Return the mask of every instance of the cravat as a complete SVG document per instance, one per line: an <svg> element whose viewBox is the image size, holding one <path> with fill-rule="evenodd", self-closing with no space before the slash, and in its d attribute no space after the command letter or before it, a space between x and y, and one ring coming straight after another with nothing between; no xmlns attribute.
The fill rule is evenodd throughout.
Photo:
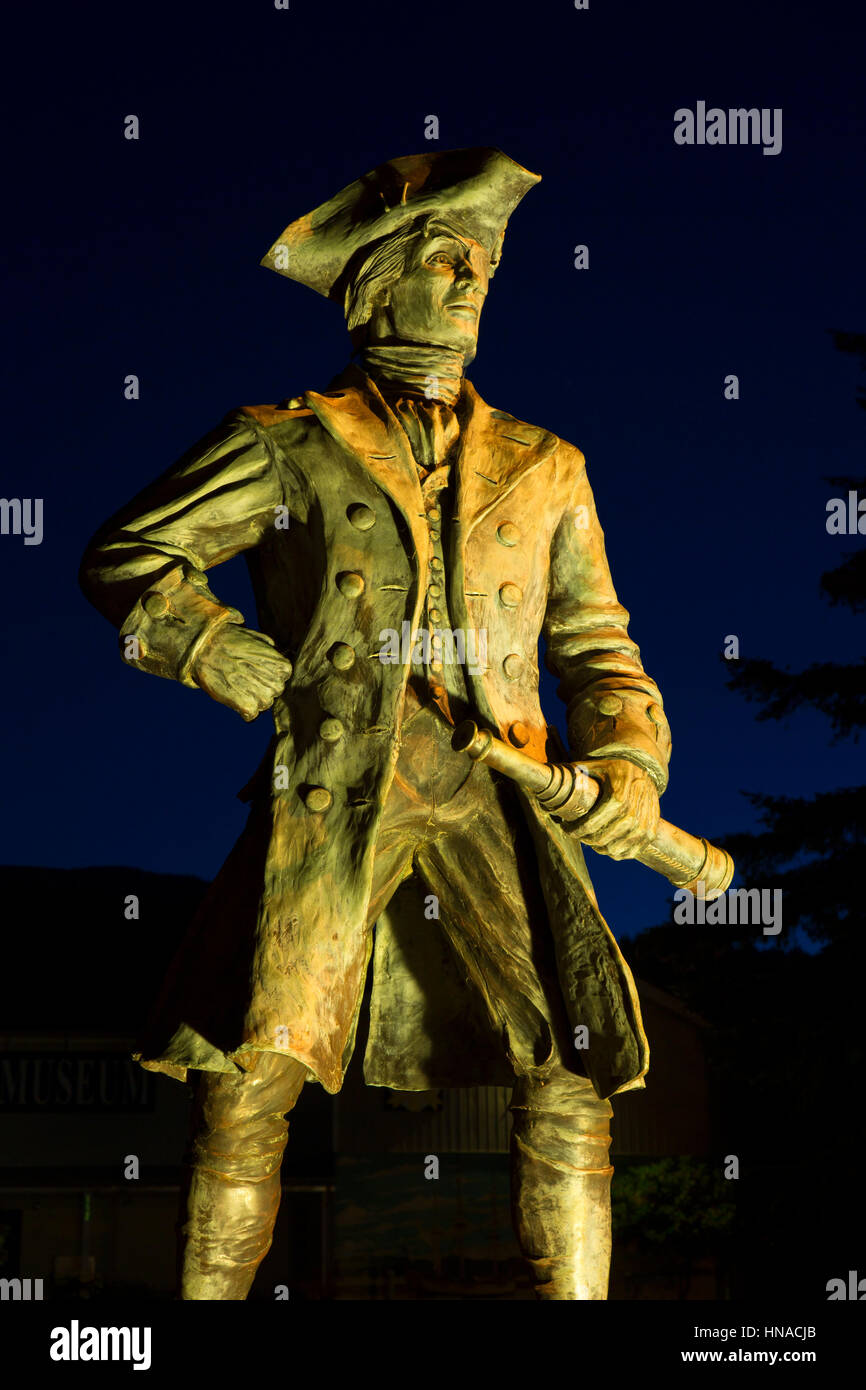
<svg viewBox="0 0 866 1390"><path fill-rule="evenodd" d="M438 402L426 401L410 396L404 396L397 399L392 406L407 436L422 479L433 469L444 463L459 434L459 426L454 409Z"/></svg>

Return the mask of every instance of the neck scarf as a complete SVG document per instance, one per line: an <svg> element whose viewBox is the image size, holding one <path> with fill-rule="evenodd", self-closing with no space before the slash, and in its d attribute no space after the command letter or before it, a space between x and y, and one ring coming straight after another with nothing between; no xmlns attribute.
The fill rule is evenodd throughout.
<svg viewBox="0 0 866 1390"><path fill-rule="evenodd" d="M459 349L431 345L398 343L400 344L372 344L362 348L361 359L363 368L374 380L384 396L408 396L419 397L430 403L439 402L453 409L462 388L464 357Z"/></svg>

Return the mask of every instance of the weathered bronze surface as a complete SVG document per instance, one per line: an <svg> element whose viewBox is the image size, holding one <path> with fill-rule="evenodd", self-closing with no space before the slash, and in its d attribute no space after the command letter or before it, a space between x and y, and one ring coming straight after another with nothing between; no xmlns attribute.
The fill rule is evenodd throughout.
<svg viewBox="0 0 866 1390"><path fill-rule="evenodd" d="M128 664L202 690L249 720L271 707L276 730L266 758L242 794L251 806L249 823L190 926L136 1055L144 1066L179 1078L200 1071L185 1209L183 1299L244 1299L271 1238L288 1114L308 1078L337 1093L351 1057L368 964L373 966L370 1030L363 1071L369 1084L414 1090L512 1080L514 1226L541 1299L605 1299L610 1248L609 1096L643 1086L649 1058L633 978L596 903L580 841L620 859L642 853L655 838L671 743L660 692L643 669L611 580L583 456L572 444L486 404L464 377L509 214L538 178L493 149L409 156L377 169L283 232L262 263L342 303L360 360L322 389L234 412L93 538L81 566L84 591L118 629ZM468 717L537 762L582 761L602 788L594 809L569 825L549 814L532 794L450 746L454 726ZM241 551L247 556L259 611L255 629L211 591L205 572ZM539 702L538 643L542 632L567 710L570 753L547 724ZM407 879L418 887L417 914L389 910L393 893Z"/></svg>

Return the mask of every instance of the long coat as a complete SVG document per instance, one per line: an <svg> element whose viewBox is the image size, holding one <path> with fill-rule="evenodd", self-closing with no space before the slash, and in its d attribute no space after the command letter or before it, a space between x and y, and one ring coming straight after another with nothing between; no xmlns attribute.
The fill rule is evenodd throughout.
<svg viewBox="0 0 866 1390"><path fill-rule="evenodd" d="M194 659L220 623L243 623L242 615L213 596L204 572L244 550L259 607L257 624L293 662L293 673L273 708L276 736L244 796L253 804L249 822L183 942L139 1055L142 1064L184 1078L188 1066L222 1070L253 1066L261 1050L293 1055L329 1092L339 1091L352 1050L374 933L366 922L377 831L398 755L408 665L380 660L383 630L417 629L427 586L430 546L417 471L405 435L371 379L351 366L329 388L281 404L239 409L95 535L82 562L81 583L90 600L119 628L121 654L132 666L191 685ZM462 389L463 424L456 457L456 510L445 557L449 614L454 630L487 630L486 669L465 672L478 721L506 740L519 737L530 756L562 760L564 751L539 704L538 645L541 634L566 707L571 757L619 756L640 764L663 791L671 742L659 691L644 671L614 591L582 453L564 440L486 405L467 380ZM599 910L576 835L521 793L548 912L559 981L570 1025L586 1025L590 1043L580 1058L600 1097L643 1085L649 1053L632 976ZM399 992L424 990L380 918L365 1072L368 1081L409 1089L486 1080L469 1066L447 1079L418 1029L424 1010L400 1007ZM338 742L319 735L325 718L343 725ZM445 970L437 989L462 988ZM388 1017L392 1033L384 1039L374 1021Z"/></svg>

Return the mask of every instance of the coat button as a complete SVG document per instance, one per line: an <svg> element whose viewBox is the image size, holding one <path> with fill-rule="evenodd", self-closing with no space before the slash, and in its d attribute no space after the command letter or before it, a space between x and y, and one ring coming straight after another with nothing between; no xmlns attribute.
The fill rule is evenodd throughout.
<svg viewBox="0 0 866 1390"><path fill-rule="evenodd" d="M529 741L530 737L530 731L524 723L518 721L511 724L509 731L509 737L511 742L518 748L524 747Z"/></svg>
<svg viewBox="0 0 866 1390"><path fill-rule="evenodd" d="M428 584L428 593L431 598L438 598L441 594L441 587L435 583Z"/></svg>
<svg viewBox="0 0 866 1390"><path fill-rule="evenodd" d="M443 561L439 557L434 555L430 561L430 567L435 570L441 570L443 567Z"/></svg>
<svg viewBox="0 0 866 1390"><path fill-rule="evenodd" d="M341 721L336 718L329 717L322 722L319 727L319 734L320 738L329 743L336 743L343 737L344 731L344 727Z"/></svg>
<svg viewBox="0 0 866 1390"><path fill-rule="evenodd" d="M435 608L431 608L428 615L431 622L438 623L441 618L441 612Z"/></svg>
<svg viewBox="0 0 866 1390"><path fill-rule="evenodd" d="M506 656L503 662L503 670L505 675L508 680L517 680L521 674L523 664L522 659L519 654L513 653Z"/></svg>
<svg viewBox="0 0 866 1390"><path fill-rule="evenodd" d="M332 805L332 797L330 792L326 788L320 787L312 787L306 794L304 798L305 807L312 812L318 813L326 811Z"/></svg>
<svg viewBox="0 0 866 1390"><path fill-rule="evenodd" d="M652 721L657 724L661 724L665 717L661 704L656 703L652 703L648 706L647 713Z"/></svg>
<svg viewBox="0 0 866 1390"><path fill-rule="evenodd" d="M348 598L356 598L364 591L365 583L363 576L353 572L342 572L337 577L337 585L343 595Z"/></svg>
<svg viewBox="0 0 866 1390"><path fill-rule="evenodd" d="M168 611L169 607L169 602L165 595L159 592L155 592L147 595L142 602L142 606L146 614L153 619L159 619L164 617Z"/></svg>
<svg viewBox="0 0 866 1390"><path fill-rule="evenodd" d="M503 522L497 529L497 538L501 544L511 547L517 544L520 538L520 533L516 525L511 522Z"/></svg>
<svg viewBox="0 0 866 1390"><path fill-rule="evenodd" d="M597 707L601 713L607 716L617 716L623 709L624 705L622 699L613 694L605 694L597 701Z"/></svg>
<svg viewBox="0 0 866 1390"><path fill-rule="evenodd" d="M427 516L429 520L436 522L440 520L441 516L441 509L435 505L427 509Z"/></svg>
<svg viewBox="0 0 866 1390"><path fill-rule="evenodd" d="M502 585L499 590L499 595L503 606L511 608L518 606L522 599L523 595L522 590L515 584L509 582Z"/></svg>
<svg viewBox="0 0 866 1390"><path fill-rule="evenodd" d="M354 649L350 645L343 643L336 643L331 649L329 655L332 665L337 669L341 671L347 671L354 665L356 657Z"/></svg>
<svg viewBox="0 0 866 1390"><path fill-rule="evenodd" d="M376 519L374 511L368 506L364 504L354 504L347 509L347 515L350 522L353 526L362 531L367 531L374 526Z"/></svg>

